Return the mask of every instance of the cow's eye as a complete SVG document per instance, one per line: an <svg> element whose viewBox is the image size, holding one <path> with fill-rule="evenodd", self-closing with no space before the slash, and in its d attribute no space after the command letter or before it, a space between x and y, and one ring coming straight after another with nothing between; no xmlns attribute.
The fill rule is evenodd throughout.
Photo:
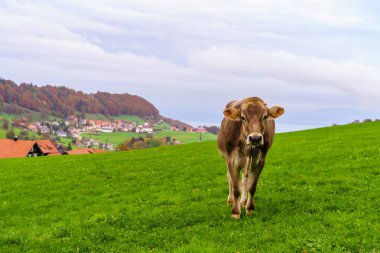
<svg viewBox="0 0 380 253"><path fill-rule="evenodd" d="M244 121L247 119L243 116L241 116L241 119Z"/></svg>
<svg viewBox="0 0 380 253"><path fill-rule="evenodd" d="M264 115L263 118L263 120L266 120L268 117L268 115Z"/></svg>

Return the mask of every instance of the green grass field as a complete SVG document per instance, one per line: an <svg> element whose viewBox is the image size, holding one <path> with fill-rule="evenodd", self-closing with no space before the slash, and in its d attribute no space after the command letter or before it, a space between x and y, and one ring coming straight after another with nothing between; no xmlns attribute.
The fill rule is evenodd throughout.
<svg viewBox="0 0 380 253"><path fill-rule="evenodd" d="M0 112L0 119L6 118L7 119L10 121L11 121L15 118L20 118L25 117L29 119L31 119L35 121L41 121L42 119L43 118L41 113L39 112L32 111L28 110L28 112L25 112L21 114L7 114L3 112ZM62 120L62 119L51 115L47 115L49 116L46 116L45 120L54 121L58 120Z"/></svg>
<svg viewBox="0 0 380 253"><path fill-rule="evenodd" d="M170 130L172 126L166 122L162 122L156 125L154 125L154 129L157 130L155 129L160 130Z"/></svg>
<svg viewBox="0 0 380 253"><path fill-rule="evenodd" d="M119 119L120 120L126 120L132 122L136 122L139 124L144 124L145 122L143 119L136 115L128 115L110 116L106 116L102 114L85 114L86 119L91 119L96 120L94 119L101 120L111 120L109 119L115 120Z"/></svg>
<svg viewBox="0 0 380 253"><path fill-rule="evenodd" d="M242 216L241 220L230 219L230 209L226 205L228 191L225 163L218 153L215 141L124 152L92 155L11 159L0 159L0 252L208 252L380 252L380 123L366 123L281 134L277 134L273 148L268 154L266 166L261 176L256 197L256 209L251 217Z"/></svg>
<svg viewBox="0 0 380 253"><path fill-rule="evenodd" d="M124 141L132 138L133 137L137 137L141 136L145 138L146 134L140 134L133 132L115 132L113 133L100 133L99 135L90 133L81 134L82 137L86 137L90 138L97 139L102 142L108 141L110 143L117 145L124 142ZM182 143L187 143L198 142L200 134L198 133L187 132L179 131L172 131L164 130L159 132L155 132L153 135L154 138L164 138L167 136L171 136L172 140L175 139L179 140ZM209 133L205 134L201 134L202 141L206 141L215 140L217 136Z"/></svg>
<svg viewBox="0 0 380 253"><path fill-rule="evenodd" d="M6 133L10 130L6 130L2 128L0 128L0 139L6 139ZM30 132L29 130L28 135L30 139L34 138L36 139L40 137L40 136L36 135L38 134L34 132ZM14 130L15 135L19 135L19 134L22 130L18 128L12 128L13 132Z"/></svg>

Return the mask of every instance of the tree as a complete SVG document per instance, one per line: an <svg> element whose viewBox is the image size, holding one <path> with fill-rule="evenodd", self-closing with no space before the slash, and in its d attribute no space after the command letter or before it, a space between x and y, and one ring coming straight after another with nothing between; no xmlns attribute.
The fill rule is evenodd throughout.
<svg viewBox="0 0 380 253"><path fill-rule="evenodd" d="M15 135L14 131L12 130L8 131L6 134L6 138L9 139L14 139Z"/></svg>
<svg viewBox="0 0 380 253"><path fill-rule="evenodd" d="M0 111L3 109L4 105L4 100L2 96L0 94Z"/></svg>
<svg viewBox="0 0 380 253"><path fill-rule="evenodd" d="M8 130L9 130L9 120L5 118L1 121L3 121L3 129Z"/></svg>
<svg viewBox="0 0 380 253"><path fill-rule="evenodd" d="M70 141L66 149L67 151L71 151L72 150L72 146Z"/></svg>
<svg viewBox="0 0 380 253"><path fill-rule="evenodd" d="M19 135L19 139L24 140L28 140L29 139L28 132L24 130L23 130L21 131L20 131Z"/></svg>

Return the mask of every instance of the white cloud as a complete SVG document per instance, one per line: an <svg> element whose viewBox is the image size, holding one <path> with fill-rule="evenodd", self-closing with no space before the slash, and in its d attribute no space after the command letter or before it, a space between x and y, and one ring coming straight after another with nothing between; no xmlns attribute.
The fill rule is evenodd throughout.
<svg viewBox="0 0 380 253"><path fill-rule="evenodd" d="M227 47L217 48L213 47L206 50L195 53L189 56L189 65L200 70L226 74L226 73L237 76L244 76L248 78L271 78L295 84L300 89L308 85L327 86L336 88L353 95L357 95L364 100L369 98L374 100L373 94L380 94L380 68L355 62L346 62L334 61L315 57L295 55L285 51L270 51L236 48Z"/></svg>
<svg viewBox="0 0 380 253"><path fill-rule="evenodd" d="M216 122L221 116L220 111L228 100L246 96L256 95L264 97L270 104L282 104L291 112L329 108L347 108L360 106L365 109L378 104L380 73L380 65L376 63L380 50L373 18L369 21L363 10L347 2L322 0L318 1L278 1L245 0L235 1L195 1L179 2L166 0L162 1L63 1L7 1L0 5L0 33L5 34L0 41L0 75L5 78L42 84L50 83L70 86L77 89L88 91L103 90L113 92L128 92L140 95L152 101L166 115L186 120ZM366 39L373 43L366 43L365 49L361 46ZM285 118L287 122L292 122L292 118ZM362 32L362 27L369 28Z"/></svg>

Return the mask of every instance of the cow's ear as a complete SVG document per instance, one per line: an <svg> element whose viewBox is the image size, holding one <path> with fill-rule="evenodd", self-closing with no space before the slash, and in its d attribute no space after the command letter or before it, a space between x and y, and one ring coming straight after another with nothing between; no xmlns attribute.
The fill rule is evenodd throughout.
<svg viewBox="0 0 380 253"><path fill-rule="evenodd" d="M283 114L284 113L284 109L282 107L278 106L274 106L272 107L268 110L268 114L270 118L277 118Z"/></svg>
<svg viewBox="0 0 380 253"><path fill-rule="evenodd" d="M240 109L237 109L233 107L228 107L228 108L224 110L224 116L228 118L228 119L235 120L240 120Z"/></svg>

